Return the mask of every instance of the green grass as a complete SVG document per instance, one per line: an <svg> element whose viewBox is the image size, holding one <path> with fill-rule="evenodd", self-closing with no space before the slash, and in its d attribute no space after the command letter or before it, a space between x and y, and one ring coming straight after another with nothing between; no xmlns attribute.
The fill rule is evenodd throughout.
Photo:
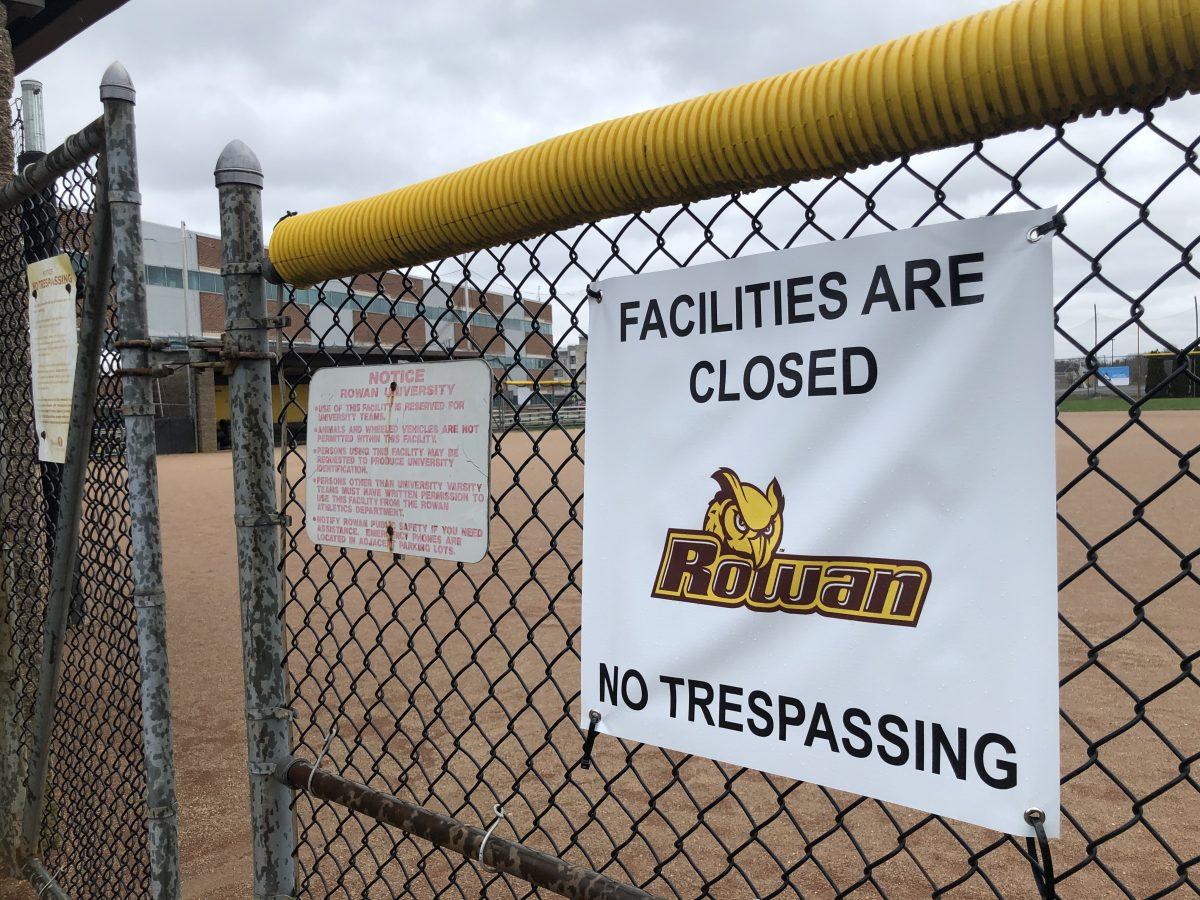
<svg viewBox="0 0 1200 900"><path fill-rule="evenodd" d="M1084 396L1072 396L1063 401L1058 408L1060 412L1119 411L1127 411L1130 405L1119 397L1105 396L1091 398ZM1184 397L1182 398L1156 398L1148 400L1141 408L1149 410L1200 410L1200 397Z"/></svg>

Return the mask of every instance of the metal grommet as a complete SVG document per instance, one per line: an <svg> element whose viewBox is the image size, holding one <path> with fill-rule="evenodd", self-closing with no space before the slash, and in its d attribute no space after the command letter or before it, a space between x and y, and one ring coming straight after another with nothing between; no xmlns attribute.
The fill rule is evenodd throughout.
<svg viewBox="0 0 1200 900"><path fill-rule="evenodd" d="M1050 220L1043 224L1030 229L1026 236L1026 240L1031 243L1035 243L1041 240L1041 238L1048 234L1061 232L1066 225L1065 218L1062 213L1056 213Z"/></svg>

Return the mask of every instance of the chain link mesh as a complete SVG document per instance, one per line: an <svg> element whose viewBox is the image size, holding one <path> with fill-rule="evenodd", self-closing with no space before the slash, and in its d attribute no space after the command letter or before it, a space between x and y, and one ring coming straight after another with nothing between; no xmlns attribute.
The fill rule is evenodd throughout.
<svg viewBox="0 0 1200 900"><path fill-rule="evenodd" d="M129 543L129 519L120 380L115 374L115 310L110 302L81 520L77 581L72 597L51 746L46 808L42 824L41 860L70 897L142 897L149 891L149 857L146 849L140 687ZM5 544L0 582L8 602L10 641L1 651L10 689L16 693L15 734L19 759L27 766L33 728L32 716L43 652L43 631L62 466L38 462L31 394L26 263L58 253L69 254L78 276L76 298L86 296L96 178L95 159L57 179L53 186L0 218L4 251L0 300L5 326L0 337L0 522Z"/></svg>
<svg viewBox="0 0 1200 900"><path fill-rule="evenodd" d="M1053 844L1061 895L1156 897L1197 887L1197 683L1193 668L1199 647L1195 455L1200 434L1193 413L1154 409L1156 400L1195 393L1190 297L1196 286L1197 103L1187 99L1143 111L1066 124L912 158L846 175L612 219L420 267L285 290L270 307L294 323L281 332L281 509L286 515L283 568L297 754L316 758L336 724L326 764L354 779L485 827L501 802L517 839L665 897L907 896L1032 896L1035 890L1023 842L991 831L844 792L601 736L590 772L580 769L579 652L586 365L576 344L586 333L586 284L603 276L675 267L843 237L1033 207L1059 206L1067 222L1054 247L1058 355L1083 358L1059 386L1058 436L1063 837ZM306 384L319 367L483 355L496 372L490 554L475 566L314 546L304 535ZM296 800L301 893L310 896L528 897L535 890L301 793ZM1134 342L1167 361L1135 392L1101 371L1116 344L1131 354ZM1098 382L1117 413L1068 413ZM977 361L996 370L995 391L1004 391L1004 359Z"/></svg>

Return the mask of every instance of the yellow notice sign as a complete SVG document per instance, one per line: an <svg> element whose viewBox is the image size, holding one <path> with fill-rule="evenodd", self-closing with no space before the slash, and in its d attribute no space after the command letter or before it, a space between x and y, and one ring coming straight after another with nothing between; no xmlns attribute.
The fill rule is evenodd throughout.
<svg viewBox="0 0 1200 900"><path fill-rule="evenodd" d="M29 293L29 321L34 417L38 440L38 459L47 462L64 463L77 355L76 278L69 256L62 254L27 266Z"/></svg>

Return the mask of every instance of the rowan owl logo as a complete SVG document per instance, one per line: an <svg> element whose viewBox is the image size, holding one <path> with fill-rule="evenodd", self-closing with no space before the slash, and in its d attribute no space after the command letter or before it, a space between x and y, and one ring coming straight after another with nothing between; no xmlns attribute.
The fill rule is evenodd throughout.
<svg viewBox="0 0 1200 900"><path fill-rule="evenodd" d="M913 560L850 556L803 556L779 552L783 531L784 493L777 477L772 477L765 489L742 479L731 467L719 467L711 476L720 487L706 507L702 530L669 529L651 596L724 607L742 607L760 612L781 611L916 627L932 579L927 564Z"/></svg>
<svg viewBox="0 0 1200 900"><path fill-rule="evenodd" d="M748 557L756 568L761 568L771 559L782 537L784 500L777 478L772 479L765 492L754 485L743 482L732 469L721 467L711 476L722 486L708 506L704 522L704 530L718 537L727 552Z"/></svg>

